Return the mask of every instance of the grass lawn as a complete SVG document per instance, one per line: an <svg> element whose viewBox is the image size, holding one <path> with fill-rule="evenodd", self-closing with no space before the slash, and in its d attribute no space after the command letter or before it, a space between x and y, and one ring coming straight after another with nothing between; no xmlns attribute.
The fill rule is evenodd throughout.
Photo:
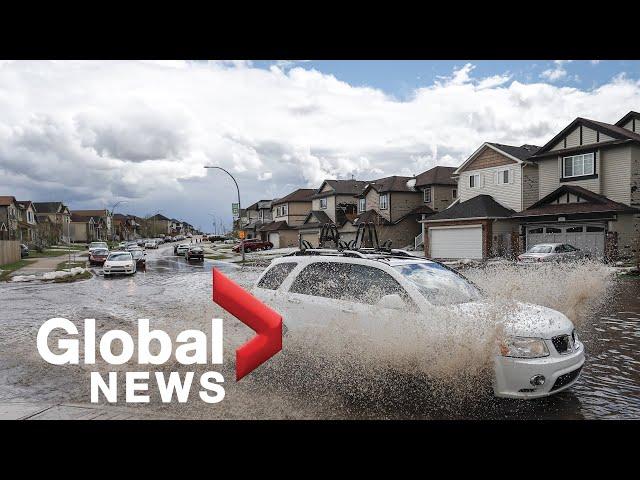
<svg viewBox="0 0 640 480"><path fill-rule="evenodd" d="M52 250L46 250L46 249L42 252L38 252L33 250L29 252L28 258L42 258L62 256L68 254L67 250L60 249Z"/></svg>
<svg viewBox="0 0 640 480"><path fill-rule="evenodd" d="M26 266L31 263L34 263L31 261L23 259L19 261L11 264L0 266L0 281L9 279L9 275L13 272L21 268Z"/></svg>
<svg viewBox="0 0 640 480"><path fill-rule="evenodd" d="M60 263L56 266L56 270L64 270L77 267L83 267L83 269L86 265L86 262L74 262L72 261L69 265L68 261L65 261Z"/></svg>
<svg viewBox="0 0 640 480"><path fill-rule="evenodd" d="M69 283L74 282L79 280L88 279L92 277L93 276L91 272L87 271L80 274L59 278L54 279L53 282L56 283Z"/></svg>

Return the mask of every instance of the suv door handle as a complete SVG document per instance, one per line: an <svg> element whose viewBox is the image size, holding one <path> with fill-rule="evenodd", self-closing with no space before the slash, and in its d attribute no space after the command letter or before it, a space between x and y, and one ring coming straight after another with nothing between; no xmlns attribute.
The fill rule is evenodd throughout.
<svg viewBox="0 0 640 480"><path fill-rule="evenodd" d="M289 298L288 301L290 303L296 304L300 304L302 302L298 299L294 298Z"/></svg>

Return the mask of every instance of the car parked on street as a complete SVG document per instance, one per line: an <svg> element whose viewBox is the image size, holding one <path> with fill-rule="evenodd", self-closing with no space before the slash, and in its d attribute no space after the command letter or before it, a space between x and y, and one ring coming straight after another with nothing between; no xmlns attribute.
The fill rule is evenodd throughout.
<svg viewBox="0 0 640 480"><path fill-rule="evenodd" d="M136 242L139 247L144 247L144 246L148 239L138 239L137 242Z"/></svg>
<svg viewBox="0 0 640 480"><path fill-rule="evenodd" d="M176 255L180 256L184 255L191 245L189 244L179 244L174 247L174 255Z"/></svg>
<svg viewBox="0 0 640 480"><path fill-rule="evenodd" d="M193 261L197 261L204 262L204 249L199 246L190 246L185 253L185 258L187 262Z"/></svg>
<svg viewBox="0 0 640 480"><path fill-rule="evenodd" d="M25 258L25 257L29 256L29 250L28 246L24 244L20 244L21 256L21 258Z"/></svg>
<svg viewBox="0 0 640 480"><path fill-rule="evenodd" d="M91 242L89 246L89 253L96 249L107 249L108 251L108 244L105 242L98 241L96 242Z"/></svg>
<svg viewBox="0 0 640 480"><path fill-rule="evenodd" d="M118 249L123 250L126 248L127 242L125 241L121 241L118 245Z"/></svg>
<svg viewBox="0 0 640 480"><path fill-rule="evenodd" d="M164 242L167 243L174 241L172 237L167 235L167 236L164 237Z"/></svg>
<svg viewBox="0 0 640 480"><path fill-rule="evenodd" d="M518 256L519 263L561 262L573 261L589 257L585 252L568 244L554 243L535 244L526 252Z"/></svg>
<svg viewBox="0 0 640 480"><path fill-rule="evenodd" d="M89 253L89 261L90 265L103 265L109 255L109 249L95 249Z"/></svg>
<svg viewBox="0 0 640 480"><path fill-rule="evenodd" d="M146 254L143 249L137 247L137 248L129 250L133 258L136 263L136 268L139 270L146 270Z"/></svg>
<svg viewBox="0 0 640 480"><path fill-rule="evenodd" d="M267 304L276 304L287 330L325 327L335 319L344 318L349 320L349 326L363 331L364 336L382 315L402 317L405 321L428 322L439 312L447 313L458 322L475 326L477 318L494 307L476 286L459 273L440 263L413 256L402 250L360 252L319 249L307 249L274 260L258 279L252 293ZM527 399L548 396L570 388L577 381L585 360L584 346L579 340L573 324L563 313L537 305L515 303L504 317L493 354L493 393L499 397ZM442 325L434 321L429 327L430 335L434 335Z"/></svg>
<svg viewBox="0 0 640 480"><path fill-rule="evenodd" d="M109 254L103 266L103 273L105 277L117 274L124 274L131 275L135 274L137 270L136 266L136 262L133 257L131 252L121 251L116 251Z"/></svg>
<svg viewBox="0 0 640 480"><path fill-rule="evenodd" d="M266 250L273 248L273 243L259 239L247 239L233 247L232 251L238 253L241 251L241 245L244 244L244 251L247 252Z"/></svg>
<svg viewBox="0 0 640 480"><path fill-rule="evenodd" d="M150 249L155 249L159 248L159 246L156 240L149 240L145 242L144 247Z"/></svg>

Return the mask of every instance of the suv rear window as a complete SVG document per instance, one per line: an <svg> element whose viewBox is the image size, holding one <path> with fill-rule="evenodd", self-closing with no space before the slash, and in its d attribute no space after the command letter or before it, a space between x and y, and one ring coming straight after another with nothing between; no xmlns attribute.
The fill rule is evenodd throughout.
<svg viewBox="0 0 640 480"><path fill-rule="evenodd" d="M260 288L275 290L281 285L292 270L296 267L297 263L293 262L289 262L285 263L280 263L272 266L259 281L257 286Z"/></svg>

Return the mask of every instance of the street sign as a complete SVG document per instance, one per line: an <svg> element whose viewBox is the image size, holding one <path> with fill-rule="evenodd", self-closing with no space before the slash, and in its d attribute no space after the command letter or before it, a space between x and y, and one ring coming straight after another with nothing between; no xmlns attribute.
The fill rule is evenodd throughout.
<svg viewBox="0 0 640 480"><path fill-rule="evenodd" d="M239 203L232 203L232 209L233 219L236 220L239 218Z"/></svg>

